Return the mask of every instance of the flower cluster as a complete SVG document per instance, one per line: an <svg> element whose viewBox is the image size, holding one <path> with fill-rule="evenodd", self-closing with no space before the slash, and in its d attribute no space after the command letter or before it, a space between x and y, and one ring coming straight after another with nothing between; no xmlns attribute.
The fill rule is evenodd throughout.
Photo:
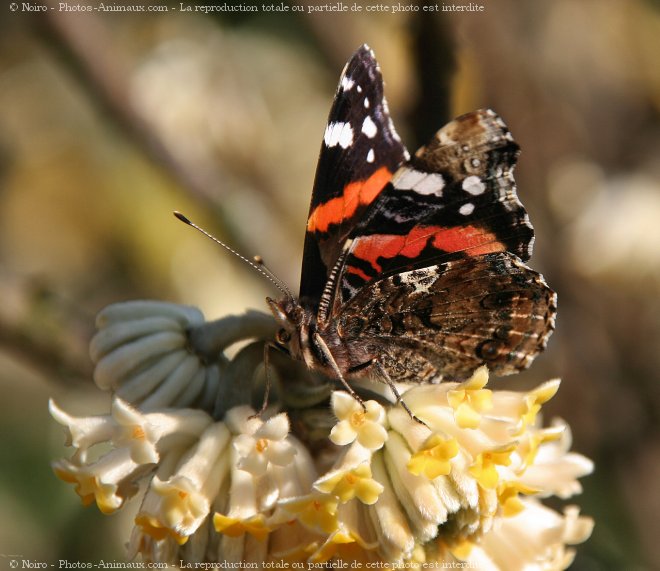
<svg viewBox="0 0 660 571"><path fill-rule="evenodd" d="M549 495L565 499L582 491L578 479L592 471L591 461L571 451L570 428L560 419L543 428L539 410L559 389L559 381L549 381L528 392L487 390L488 370L483 366L466 382L417 385L401 392L414 418L399 404L368 399L363 405L343 390L332 393L330 405L336 420L322 446L311 445L286 413L277 410L275 402L259 417L249 405L248 391L226 392L232 362L222 351L237 339L264 336L268 328L260 317L232 318L209 326L195 309L152 302L135 302L107 307L99 319L100 330L92 343L98 385L115 390L111 414L92 417L72 417L51 402L51 415L67 430L67 444L75 448L71 459L53 462L56 476L73 484L84 504L96 503L103 513L115 512L142 489L143 496L129 544L130 555L153 561L235 562L302 561L319 564L337 559L417 567L457 562L488 570L565 569L573 559L571 546L587 539L594 524L571 505L560 514L541 503ZM220 407L216 395L233 395ZM318 409L319 426L325 411Z"/></svg>

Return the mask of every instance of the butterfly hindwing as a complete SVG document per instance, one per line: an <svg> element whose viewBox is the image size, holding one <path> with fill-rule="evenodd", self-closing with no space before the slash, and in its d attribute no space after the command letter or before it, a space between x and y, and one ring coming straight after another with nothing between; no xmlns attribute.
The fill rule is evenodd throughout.
<svg viewBox="0 0 660 571"><path fill-rule="evenodd" d="M337 317L339 334L348 345L359 343L367 347L367 353L380 360L391 378L399 382L430 382L440 375L445 379L465 379L479 366L486 363L495 374L509 374L525 368L545 346L554 326L556 310L556 296L547 286L542 276L526 267L516 256L505 251L481 256L461 258L426 268L400 273L369 283L356 294Z"/></svg>
<svg viewBox="0 0 660 571"><path fill-rule="evenodd" d="M306 231L300 292L301 303L313 310L318 307L327 280L341 253L345 240L386 185L408 155L392 124L383 91L383 82L379 66L370 48L362 46L354 54L343 71L324 134L312 196Z"/></svg>

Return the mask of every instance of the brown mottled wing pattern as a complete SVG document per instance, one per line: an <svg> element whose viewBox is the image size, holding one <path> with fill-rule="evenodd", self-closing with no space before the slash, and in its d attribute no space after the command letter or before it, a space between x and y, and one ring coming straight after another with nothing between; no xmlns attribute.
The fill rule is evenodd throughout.
<svg viewBox="0 0 660 571"><path fill-rule="evenodd" d="M475 257L468 257L421 269L396 274L370 283L358 292L343 309L337 321L337 331L344 344L361 344L363 351L382 363L394 382L430 382L439 378L460 380L467 378L479 365L486 364L493 373L504 375L526 368L544 347L553 329L556 310L556 295L549 289L541 275L528 268L514 255L507 251Z"/></svg>

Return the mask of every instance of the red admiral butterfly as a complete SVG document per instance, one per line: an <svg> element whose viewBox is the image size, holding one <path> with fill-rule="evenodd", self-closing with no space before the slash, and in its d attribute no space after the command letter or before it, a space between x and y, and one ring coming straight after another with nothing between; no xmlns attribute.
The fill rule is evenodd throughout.
<svg viewBox="0 0 660 571"><path fill-rule="evenodd" d="M299 299L288 296L281 301L267 300L281 328L276 338L278 346L309 366L340 380L359 401L347 380L358 375L372 374L394 388L393 382L436 382L442 379L465 380L479 365L486 364L495 374L510 374L527 367L545 346L555 324L556 296L541 276L523 264L532 254L533 230L524 207L517 198L512 172L520 150L501 118L490 110L481 110L458 117L438 131L431 141L410 158L395 130L387 108L380 69L372 51L366 45L357 50L343 71L324 135L307 224Z"/></svg>

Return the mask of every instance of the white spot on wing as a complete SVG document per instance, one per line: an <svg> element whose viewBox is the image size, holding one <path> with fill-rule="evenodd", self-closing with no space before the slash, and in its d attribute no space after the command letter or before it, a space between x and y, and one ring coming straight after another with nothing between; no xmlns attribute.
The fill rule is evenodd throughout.
<svg viewBox="0 0 660 571"><path fill-rule="evenodd" d="M368 98L365 97L364 102L364 107L368 109L370 107L370 103Z"/></svg>
<svg viewBox="0 0 660 571"><path fill-rule="evenodd" d="M429 173L423 172L410 168L404 168L399 171L392 181L395 188L402 190L412 190L423 195L431 195L442 196L442 192L445 185L445 181L441 174L437 173Z"/></svg>
<svg viewBox="0 0 660 571"><path fill-rule="evenodd" d="M376 135L378 130L376 125L373 121L370 116L366 116L364 120L362 126L362 131L367 137L372 138Z"/></svg>
<svg viewBox="0 0 660 571"><path fill-rule="evenodd" d="M406 168L399 171L392 181L392 182L396 188L404 190L412 190L427 174L410 168Z"/></svg>
<svg viewBox="0 0 660 571"><path fill-rule="evenodd" d="M372 149L370 149L368 153L366 158L367 162L372 163L374 162L375 158L374 150Z"/></svg>
<svg viewBox="0 0 660 571"><path fill-rule="evenodd" d="M350 77L346 76L344 76L341 81L341 86L344 92L345 91L349 91L353 86L355 82Z"/></svg>
<svg viewBox="0 0 660 571"><path fill-rule="evenodd" d="M349 122L336 122L334 123L330 123L326 128L324 135L324 142L329 147L334 147L338 145L345 149L349 147L353 142L353 130Z"/></svg>
<svg viewBox="0 0 660 571"><path fill-rule="evenodd" d="M472 195L479 195L483 193L486 189L485 185L481 179L477 176L472 175L465 178L462 184L462 187L464 191Z"/></svg>
<svg viewBox="0 0 660 571"><path fill-rule="evenodd" d="M472 203L464 203L459 209L459 213L466 216L470 215L474 210L476 206Z"/></svg>
<svg viewBox="0 0 660 571"><path fill-rule="evenodd" d="M445 182L441 174L435 173L429 173L414 186L413 189L420 194L425 195L435 195L439 197L442 196L442 192Z"/></svg>

